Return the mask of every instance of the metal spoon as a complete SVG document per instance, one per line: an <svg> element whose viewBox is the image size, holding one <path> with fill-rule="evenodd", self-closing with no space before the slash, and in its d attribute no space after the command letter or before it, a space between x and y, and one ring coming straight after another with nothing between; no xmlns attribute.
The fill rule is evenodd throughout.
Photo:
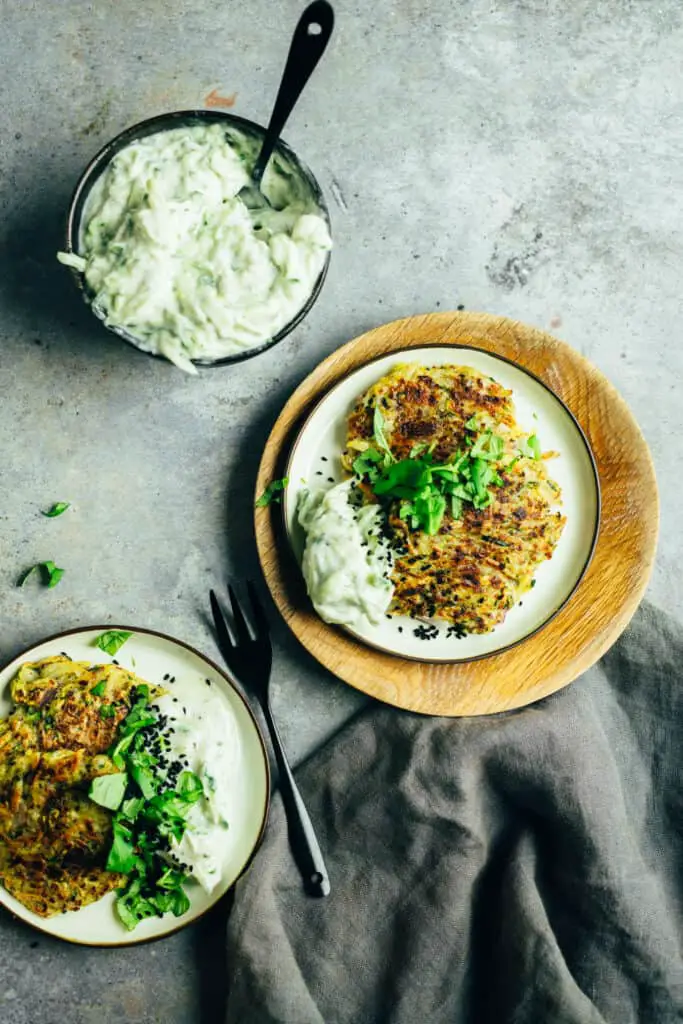
<svg viewBox="0 0 683 1024"><path fill-rule="evenodd" d="M334 14L331 5L325 0L314 0L303 13L295 29L270 121L265 133L261 149L251 173L252 183L241 190L239 195L251 206L268 200L261 192L261 183L266 167L283 128L302 91L323 53L331 36L334 24Z"/></svg>

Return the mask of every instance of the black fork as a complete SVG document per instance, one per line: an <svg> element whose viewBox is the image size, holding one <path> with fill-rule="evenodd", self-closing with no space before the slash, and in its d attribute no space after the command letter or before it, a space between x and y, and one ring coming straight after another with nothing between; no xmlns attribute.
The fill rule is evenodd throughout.
<svg viewBox="0 0 683 1024"><path fill-rule="evenodd" d="M210 590L210 602L220 650L228 667L242 685L254 694L263 711L270 735L279 772L281 793L287 816L289 839L294 859L300 871L306 892L312 896L327 896L330 891L329 879L322 854L308 813L291 771L271 709L269 688L272 666L272 649L267 618L253 585L250 581L247 585L252 608L251 627L232 586L227 586L232 610L232 624L228 624L214 591Z"/></svg>

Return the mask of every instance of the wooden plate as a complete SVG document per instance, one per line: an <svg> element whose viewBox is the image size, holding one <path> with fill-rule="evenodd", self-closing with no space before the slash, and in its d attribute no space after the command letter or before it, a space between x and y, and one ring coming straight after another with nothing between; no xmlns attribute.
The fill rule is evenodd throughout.
<svg viewBox="0 0 683 1024"><path fill-rule="evenodd" d="M443 312L396 321L374 329L337 350L314 370L289 399L276 423L265 448L257 480L257 494L283 473L293 441L317 402L345 376L371 360L404 349L434 345L473 346L508 358L539 377L569 408L586 435L597 463L602 497L599 537L590 567L567 605L542 629L517 646L482 659L454 664L412 661L368 648L340 629L323 623L310 607L303 580L286 539L279 505L256 510L256 537L263 572L275 602L295 635L324 666L354 687L385 702L420 713L453 716L490 714L529 704L562 688L593 664L617 640L641 600L652 570L658 529L658 499L655 475L647 445L626 404L602 374L568 345L532 327L489 314Z"/></svg>

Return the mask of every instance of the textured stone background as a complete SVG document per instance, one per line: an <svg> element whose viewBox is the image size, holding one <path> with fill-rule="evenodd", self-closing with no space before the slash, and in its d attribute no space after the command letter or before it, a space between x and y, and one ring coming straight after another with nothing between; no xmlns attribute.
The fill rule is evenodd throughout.
<svg viewBox="0 0 683 1024"><path fill-rule="evenodd" d="M200 105L211 91L234 97L236 113L267 121L294 23L303 5L290 0L101 2L1 0L0 62L0 662L48 633L91 622L120 621L165 630L216 655L206 616L208 587L224 578L258 574L251 525L251 495L260 451L278 410L296 385L324 355L365 329L394 317L457 305L506 314L552 330L594 361L621 391L637 417L654 454L662 499L661 540L650 598L681 616L683 609L679 520L682 352L680 341L683 178L683 13L677 0L452 0L338 3L336 36L284 134L317 173L330 201L336 247L324 292L307 322L270 354L231 368L205 370L195 380L122 344L97 326L54 256L70 192L83 165L106 140L127 125L161 111ZM221 953L222 908L212 918L161 943L120 952L69 948L0 915L0 1018L4 1024L204 1024L220 1020L224 969ZM361 698L317 667L275 620L278 709L288 747L299 760L360 705ZM55 591L12 586L22 567L47 557L67 569ZM60 498L74 502L72 511L54 522L40 516L39 509Z"/></svg>

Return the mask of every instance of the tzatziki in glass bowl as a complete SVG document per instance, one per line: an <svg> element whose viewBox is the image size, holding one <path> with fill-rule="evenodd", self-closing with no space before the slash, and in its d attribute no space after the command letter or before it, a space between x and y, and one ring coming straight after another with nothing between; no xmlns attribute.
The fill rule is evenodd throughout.
<svg viewBox="0 0 683 1024"><path fill-rule="evenodd" d="M99 152L81 175L70 204L64 250L57 257L72 270L92 311L113 332L142 351L168 359L183 370L196 373L196 367L230 363L257 355L285 337L306 315L318 297L327 272L332 244L328 209L315 177L285 142L278 141L258 192L249 176L260 150L264 129L255 123L223 112L198 110L169 113L147 120L124 131Z"/></svg>

